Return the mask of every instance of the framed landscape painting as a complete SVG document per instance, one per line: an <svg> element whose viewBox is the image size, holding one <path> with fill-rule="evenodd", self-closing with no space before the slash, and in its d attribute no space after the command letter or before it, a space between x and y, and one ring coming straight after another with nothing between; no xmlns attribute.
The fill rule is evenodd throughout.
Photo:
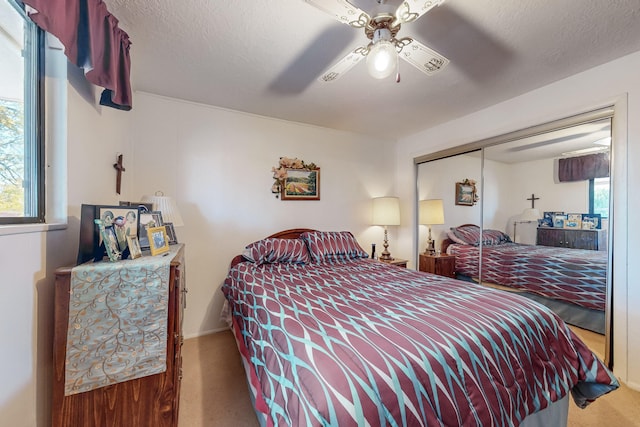
<svg viewBox="0 0 640 427"><path fill-rule="evenodd" d="M470 184L465 184L461 182L456 182L455 205L469 206L473 206L475 203L475 186Z"/></svg>
<svg viewBox="0 0 640 427"><path fill-rule="evenodd" d="M281 200L320 200L320 169L315 169L311 170L305 169L287 169L287 177L282 188Z"/></svg>

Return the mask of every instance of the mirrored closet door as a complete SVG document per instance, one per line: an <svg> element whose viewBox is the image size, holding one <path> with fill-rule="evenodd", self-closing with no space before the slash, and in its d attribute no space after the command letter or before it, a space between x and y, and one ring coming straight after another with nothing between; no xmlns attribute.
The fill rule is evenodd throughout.
<svg viewBox="0 0 640 427"><path fill-rule="evenodd" d="M455 277L512 292L518 292L549 307L571 324L586 330L608 335L609 236L611 111L585 117L581 121L573 118L519 132L469 145L480 150L456 155L448 151L445 158L430 158L418 164L418 200L443 199L444 224L430 226L438 250L445 241L445 251L455 260ZM466 205L459 203L456 187L466 180L476 183L478 202ZM428 228L419 220L418 230L420 258L425 256ZM607 359L609 350L602 349Z"/></svg>

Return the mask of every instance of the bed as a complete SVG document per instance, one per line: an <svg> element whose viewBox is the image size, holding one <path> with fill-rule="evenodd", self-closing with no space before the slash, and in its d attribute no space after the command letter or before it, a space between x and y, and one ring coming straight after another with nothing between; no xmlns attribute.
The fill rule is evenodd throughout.
<svg viewBox="0 0 640 427"><path fill-rule="evenodd" d="M234 258L222 288L228 307L229 318L247 374L253 401L261 426L320 426L437 425L566 426L569 393L581 408L619 386L614 376L555 313L531 300L475 284L398 267L370 259L350 232L323 232L301 229L279 233L248 245L243 254Z"/></svg>
<svg viewBox="0 0 640 427"><path fill-rule="evenodd" d="M550 307L568 323L603 334L605 325L606 286L607 278L607 252L513 243L507 235L497 230L483 230L483 246L479 248L480 228L472 224L465 224L458 227L451 228L442 244L442 252L456 256L455 265L457 277L505 287L509 290L517 291ZM479 270L483 274L478 278Z"/></svg>

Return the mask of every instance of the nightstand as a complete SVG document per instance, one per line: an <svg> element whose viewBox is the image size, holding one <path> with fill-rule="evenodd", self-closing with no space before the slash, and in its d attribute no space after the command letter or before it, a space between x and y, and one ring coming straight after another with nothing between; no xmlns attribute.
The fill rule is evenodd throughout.
<svg viewBox="0 0 640 427"><path fill-rule="evenodd" d="M431 255L422 253L419 257L419 271L421 271L435 274L448 277L455 278L455 255Z"/></svg>
<svg viewBox="0 0 640 427"><path fill-rule="evenodd" d="M402 267L406 268L408 260L402 259L396 259L396 258L389 260L384 260L379 258L378 260L382 262L383 262L398 266L398 267Z"/></svg>

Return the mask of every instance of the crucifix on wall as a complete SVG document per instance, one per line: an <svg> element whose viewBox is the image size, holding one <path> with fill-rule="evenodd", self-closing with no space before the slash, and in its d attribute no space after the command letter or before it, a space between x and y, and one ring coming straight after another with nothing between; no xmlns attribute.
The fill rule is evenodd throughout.
<svg viewBox="0 0 640 427"><path fill-rule="evenodd" d="M531 197L526 199L527 200L531 200L531 208L535 208L535 200L539 200L541 198L537 197L534 197L536 196L532 193Z"/></svg>
<svg viewBox="0 0 640 427"><path fill-rule="evenodd" d="M117 171L116 186L116 190L117 194L121 194L121 184L122 172L125 172L125 168L123 166L123 156L124 155L120 154L117 157L117 163L113 164L113 166Z"/></svg>

